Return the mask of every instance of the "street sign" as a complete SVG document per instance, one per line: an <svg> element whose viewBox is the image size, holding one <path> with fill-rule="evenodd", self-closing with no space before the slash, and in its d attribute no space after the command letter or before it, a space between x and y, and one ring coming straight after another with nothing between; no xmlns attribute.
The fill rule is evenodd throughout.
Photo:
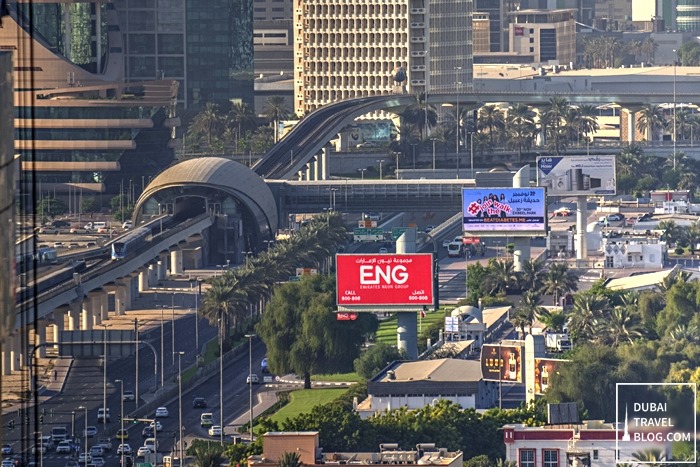
<svg viewBox="0 0 700 467"><path fill-rule="evenodd" d="M408 227L394 227L393 229L392 227L391 235L392 241L395 241L408 230Z"/></svg>
<svg viewBox="0 0 700 467"><path fill-rule="evenodd" d="M289 276L289 281L292 282L300 282L302 278L301 276Z"/></svg>
<svg viewBox="0 0 700 467"><path fill-rule="evenodd" d="M336 312L336 317L338 321L352 321L356 320L358 316L357 313L338 312L337 314Z"/></svg>
<svg viewBox="0 0 700 467"><path fill-rule="evenodd" d="M380 241L384 239L384 230L381 228L355 228L353 231L353 235L354 241L358 242L365 241Z"/></svg>

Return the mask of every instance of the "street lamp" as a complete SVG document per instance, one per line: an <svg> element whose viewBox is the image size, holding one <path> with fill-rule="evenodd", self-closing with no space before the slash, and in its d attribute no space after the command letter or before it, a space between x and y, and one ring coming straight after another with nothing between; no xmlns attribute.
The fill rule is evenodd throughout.
<svg viewBox="0 0 700 467"><path fill-rule="evenodd" d="M178 448L180 455L180 467L184 466L183 459L184 454L183 447L183 438L182 433L183 429L182 414L182 385L181 360L181 356L184 355L184 352L181 351L177 352L178 358L178 387L179 409L179 424L178 433L179 439L178 444Z"/></svg>
<svg viewBox="0 0 700 467"><path fill-rule="evenodd" d="M223 414L223 407L224 403L223 396L223 332L224 334L223 325L223 320L221 314L219 318L219 348L220 352L219 359L219 372L220 376L219 380L220 423L221 428L220 439L220 443L223 447L223 429L224 425Z"/></svg>
<svg viewBox="0 0 700 467"><path fill-rule="evenodd" d="M673 145L673 170L676 171L676 136L677 132L676 127L676 72L677 50L673 49L674 58L673 65L673 121L673 139L672 137Z"/></svg>
<svg viewBox="0 0 700 467"><path fill-rule="evenodd" d="M160 367L161 377L161 390L164 386L164 305L158 305L161 310L161 318L160 343L161 363Z"/></svg>
<svg viewBox="0 0 700 467"><path fill-rule="evenodd" d="M376 162L380 163L379 164L379 179L382 180L383 178L382 166L384 161L385 160L377 160Z"/></svg>
<svg viewBox="0 0 700 467"><path fill-rule="evenodd" d="M249 375L248 379L249 393L249 406L250 440L251 444L254 440L253 429L253 412L252 383L252 339L257 335L251 333L244 335L249 341Z"/></svg>
<svg viewBox="0 0 700 467"><path fill-rule="evenodd" d="M171 327L172 355L172 365L174 368L175 362L175 325L174 302L174 298L175 294L173 293L171 296L172 301L171 302Z"/></svg>
<svg viewBox="0 0 700 467"><path fill-rule="evenodd" d="M86 406L79 406L78 409L84 410L84 445L83 449L84 457L84 461L85 467L89 466L88 465L88 438L87 434L88 418L88 410Z"/></svg>
<svg viewBox="0 0 700 467"><path fill-rule="evenodd" d="M107 341L106 337L107 325L102 323L103 329L103 402L102 406L103 410L103 416L102 420L103 428L103 432L106 431L107 418L108 414L106 404L106 396L107 374Z"/></svg>
<svg viewBox="0 0 700 467"><path fill-rule="evenodd" d="M120 379L116 379L114 383L120 383L120 433L123 434L124 432L124 398L123 393L124 395L124 381ZM124 449L122 449L120 454L121 458L121 467L125 467L124 456ZM121 440L123 444L123 439L121 439Z"/></svg>
<svg viewBox="0 0 700 467"><path fill-rule="evenodd" d="M471 177L475 179L474 172L474 139L475 133L471 131L470 136L470 159Z"/></svg>
<svg viewBox="0 0 700 467"><path fill-rule="evenodd" d="M368 169L364 168L361 168L357 170L361 172L361 180L364 180L364 172Z"/></svg>
<svg viewBox="0 0 700 467"><path fill-rule="evenodd" d="M434 173L436 169L436 147L435 149L436 140L435 138L431 138L432 142L432 169Z"/></svg>

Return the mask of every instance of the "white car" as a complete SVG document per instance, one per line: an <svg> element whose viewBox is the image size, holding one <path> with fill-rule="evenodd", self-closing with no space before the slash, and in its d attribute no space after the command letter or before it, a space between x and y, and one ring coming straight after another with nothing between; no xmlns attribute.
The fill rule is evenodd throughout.
<svg viewBox="0 0 700 467"><path fill-rule="evenodd" d="M125 455L131 455L133 451L129 444L120 444L117 449L116 454L121 455L122 453Z"/></svg>
<svg viewBox="0 0 700 467"><path fill-rule="evenodd" d="M90 453L81 452L78 457L78 461L79 463L83 463L87 462L88 463L92 462L92 457Z"/></svg>
<svg viewBox="0 0 700 467"><path fill-rule="evenodd" d="M92 464L96 467L103 467L105 464L105 462L103 458L101 457L94 457L92 460L91 464Z"/></svg>
<svg viewBox="0 0 700 467"><path fill-rule="evenodd" d="M246 379L246 384L259 384L259 378L257 374L250 374Z"/></svg>
<svg viewBox="0 0 700 467"><path fill-rule="evenodd" d="M59 443L56 448L56 453L64 453L69 454L73 451L73 446L71 442L67 440L64 440Z"/></svg>
<svg viewBox="0 0 700 467"><path fill-rule="evenodd" d="M208 430L208 434L210 437L214 437L221 436L222 434L222 427L218 425L212 425Z"/></svg>
<svg viewBox="0 0 700 467"><path fill-rule="evenodd" d="M135 401L135 395L133 391L129 390L123 392L123 401L127 402L128 401Z"/></svg>
<svg viewBox="0 0 700 467"><path fill-rule="evenodd" d="M89 451L92 456L96 457L100 457L104 455L104 450L102 447L95 445L97 446L92 446Z"/></svg>
<svg viewBox="0 0 700 467"><path fill-rule="evenodd" d="M153 428L158 432L162 431L163 427L160 421L152 421L149 426Z"/></svg>
<svg viewBox="0 0 700 467"><path fill-rule="evenodd" d="M388 249L386 247L382 247L379 249L379 253L382 254L386 254L388 253Z"/></svg>
<svg viewBox="0 0 700 467"><path fill-rule="evenodd" d="M445 249L446 248L453 242L449 239L445 239L446 240L443 240L442 245Z"/></svg>
<svg viewBox="0 0 700 467"><path fill-rule="evenodd" d="M166 407L158 407L155 412L155 416L156 418L169 417L169 413Z"/></svg>
<svg viewBox="0 0 700 467"><path fill-rule="evenodd" d="M147 455L152 453L151 449L145 446L140 446L137 452L137 457L144 457Z"/></svg>

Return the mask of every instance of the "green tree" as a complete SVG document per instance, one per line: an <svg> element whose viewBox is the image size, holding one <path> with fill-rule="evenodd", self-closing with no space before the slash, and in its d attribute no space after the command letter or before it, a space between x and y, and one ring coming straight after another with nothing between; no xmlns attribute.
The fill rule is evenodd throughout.
<svg viewBox="0 0 700 467"><path fill-rule="evenodd" d="M501 261L490 259L486 274L481 285L483 293L484 292L491 295L505 294L507 289L513 286L517 281L517 276L514 270L513 262L509 260Z"/></svg>
<svg viewBox="0 0 700 467"><path fill-rule="evenodd" d="M546 135L546 147L558 155L565 149L569 143L569 133L566 124L566 117L569 113L570 108L570 104L568 100L562 97L552 97L549 101L549 109L545 112L546 118L540 120L543 125L543 129Z"/></svg>
<svg viewBox="0 0 700 467"><path fill-rule="evenodd" d="M54 198L42 198L37 205L37 213L43 216L54 217L65 214L68 210L67 205L62 200Z"/></svg>
<svg viewBox="0 0 700 467"><path fill-rule="evenodd" d="M505 128L505 119L503 111L497 105L485 105L479 109L477 121L477 127L478 129L487 133L491 146L492 146L501 139L501 135Z"/></svg>
<svg viewBox="0 0 700 467"><path fill-rule="evenodd" d="M655 141L657 135L664 127L665 123L663 111L662 107L656 104L645 104L639 111L637 114L637 130L645 134L646 141Z"/></svg>
<svg viewBox="0 0 700 467"><path fill-rule="evenodd" d="M369 379L376 375L381 370L393 361L405 359L405 355L395 347L385 343L379 342L372 346L361 354L354 362L354 368L357 373L365 379Z"/></svg>
<svg viewBox="0 0 700 467"><path fill-rule="evenodd" d="M94 213L99 211L100 207L99 203L95 197L91 196L89 197L83 197L80 202L80 209L82 213Z"/></svg>
<svg viewBox="0 0 700 467"><path fill-rule="evenodd" d="M289 117L290 112L283 96L270 96L266 102L264 113L274 127L274 142L279 141L279 122Z"/></svg>
<svg viewBox="0 0 700 467"><path fill-rule="evenodd" d="M214 137L222 133L224 125L224 119L221 115L219 105L210 102L206 104L204 109L194 117L188 129L189 133L204 135L208 146L211 147Z"/></svg>
<svg viewBox="0 0 700 467"><path fill-rule="evenodd" d="M541 289L543 282L545 261L527 260L523 263L521 270L517 273L518 277L518 284L522 291L538 291Z"/></svg>
<svg viewBox="0 0 700 467"><path fill-rule="evenodd" d="M535 114L529 106L524 104L519 103L512 106L508 111L505 126L505 133L508 147L518 149L518 163L522 158L522 150L531 148L537 133L537 127L534 120Z"/></svg>
<svg viewBox="0 0 700 467"><path fill-rule="evenodd" d="M223 459L224 447L220 444L216 442L208 441L195 440L192 446L187 450L188 454L194 456L194 465L197 467L219 467Z"/></svg>
<svg viewBox="0 0 700 467"><path fill-rule="evenodd" d="M302 465L300 458L300 454L296 452L284 452L281 456L278 463L279 467L301 467Z"/></svg>
<svg viewBox="0 0 700 467"><path fill-rule="evenodd" d="M268 351L268 360L271 370L277 373L293 372L304 377L306 389L311 387L311 374L328 372L337 373L350 371L354 360L359 356L361 347L367 335L375 331L378 325L376 318L373 314L361 313L358 319L349 323L337 321L335 315L335 278L318 275L308 277L297 283L286 283L276 289L257 328L259 334L265 343Z"/></svg>
<svg viewBox="0 0 700 467"><path fill-rule="evenodd" d="M255 130L257 123L253 110L245 103L233 103L227 116L228 124L235 129L235 138L236 150L238 153L238 144L246 132Z"/></svg>
<svg viewBox="0 0 700 467"><path fill-rule="evenodd" d="M492 467L494 464L487 455L482 455L477 456L473 457L463 463L463 467Z"/></svg>
<svg viewBox="0 0 700 467"><path fill-rule="evenodd" d="M569 268L567 263L563 262L556 262L551 264L543 279L543 292L553 295L555 305L561 305L559 300L561 296L571 291L576 291L578 288L578 277Z"/></svg>
<svg viewBox="0 0 700 467"><path fill-rule="evenodd" d="M425 93L416 94L416 100L404 110L401 114L402 119L408 124L412 132L417 139L427 140L428 136L428 132L437 124L437 112L433 106L427 102Z"/></svg>
<svg viewBox="0 0 700 467"><path fill-rule="evenodd" d="M557 333L563 332L563 329L566 324L568 319L563 310L549 310L541 307L537 315L537 319L543 324L544 324L547 330Z"/></svg>

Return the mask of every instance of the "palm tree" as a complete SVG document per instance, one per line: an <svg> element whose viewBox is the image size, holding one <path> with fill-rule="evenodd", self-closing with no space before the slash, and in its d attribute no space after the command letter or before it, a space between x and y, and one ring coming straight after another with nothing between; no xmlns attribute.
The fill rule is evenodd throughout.
<svg viewBox="0 0 700 467"><path fill-rule="evenodd" d="M564 327L566 324L568 319L563 310L549 310L545 308L540 308L537 317L538 321L545 325L545 327L549 332L559 333L563 332Z"/></svg>
<svg viewBox="0 0 700 467"><path fill-rule="evenodd" d="M531 260L526 260L522 265L521 269L518 273L518 283L521 290L531 291L535 292L540 290L543 280L545 263L543 261Z"/></svg>
<svg viewBox="0 0 700 467"><path fill-rule="evenodd" d="M194 443L193 447L194 463L196 467L219 467L223 459L223 454L224 450L223 446L218 443L209 441L209 442Z"/></svg>
<svg viewBox="0 0 700 467"><path fill-rule="evenodd" d="M597 120L598 114L598 110L595 106L591 105L581 105L578 107L578 111L580 122L580 129L584 136L587 141L589 140L589 135L598 131L599 125Z"/></svg>
<svg viewBox="0 0 700 467"><path fill-rule="evenodd" d="M267 99L264 111L265 116L274 124L274 140L276 143L279 139L279 122L289 117L290 112L283 96L271 96Z"/></svg>
<svg viewBox="0 0 700 467"><path fill-rule="evenodd" d="M520 330L520 335L523 339L525 335L525 328L528 326L532 326L532 320L527 314L520 310L516 309L513 314L510 318L511 323L515 328Z"/></svg>
<svg viewBox="0 0 700 467"><path fill-rule="evenodd" d="M578 277L570 270L566 262L560 262L552 264L546 273L543 280L543 292L554 295L554 304L558 306L560 302L559 303L560 294L565 294L571 291L576 291L578 287Z"/></svg>
<svg viewBox="0 0 700 467"><path fill-rule="evenodd" d="M412 129L416 132L418 138L427 139L428 131L437 124L437 113L434 107L427 102L425 93L416 94L416 100L404 110L401 114L402 119L409 124Z"/></svg>
<svg viewBox="0 0 700 467"><path fill-rule="evenodd" d="M487 130L491 144L493 144L500 139L500 136L505 127L504 115L500 108L495 105L488 105L481 107L478 113L477 127L481 130Z"/></svg>
<svg viewBox="0 0 700 467"><path fill-rule="evenodd" d="M207 144L211 147L213 135L221 131L223 126L223 120L220 114L218 105L213 103L207 103L204 109L194 117L188 130L193 132L204 133L207 138Z"/></svg>
<svg viewBox="0 0 700 467"><path fill-rule="evenodd" d="M669 246L681 238L681 228L672 220L665 220L658 223L657 229L663 231L662 236Z"/></svg>
<svg viewBox="0 0 700 467"><path fill-rule="evenodd" d="M518 149L518 163L522 158L522 152L523 148L530 149L537 133L537 127L534 121L535 114L529 106L525 104L517 103L508 112L505 126L506 132L507 146Z"/></svg>
<svg viewBox="0 0 700 467"><path fill-rule="evenodd" d="M665 121L662 107L656 104L646 104L638 111L637 122L637 130L645 134L646 136L646 140L652 142L655 140L655 135L665 126Z"/></svg>
<svg viewBox="0 0 700 467"><path fill-rule="evenodd" d="M302 465L299 453L295 452L284 452L280 457L278 464L279 467L301 467Z"/></svg>
<svg viewBox="0 0 700 467"><path fill-rule="evenodd" d="M661 450L657 449L648 449L643 451L639 451L632 454L633 458L643 463L642 465L647 466L654 467L658 467L666 463L666 456Z"/></svg>
<svg viewBox="0 0 700 467"><path fill-rule="evenodd" d="M483 283L485 291L492 295L497 295L501 293L505 294L507 289L516 283L517 279L517 275L514 271L514 267L513 262L509 260L503 261L491 260L487 269L487 272Z"/></svg>
<svg viewBox="0 0 700 467"><path fill-rule="evenodd" d="M537 293L530 291L524 293L521 297L520 303L516 309L516 313L525 317L527 324L530 328L528 333L532 334L532 325L536 317L542 311L541 302L541 298Z"/></svg>
<svg viewBox="0 0 700 467"><path fill-rule="evenodd" d="M236 152L238 152L238 141L243 138L244 132L255 129L257 125L256 119L253 111L248 104L235 102L232 105L231 109L228 115L228 123L236 129Z"/></svg>
<svg viewBox="0 0 700 467"><path fill-rule="evenodd" d="M568 143L568 132L565 123L565 117L569 114L570 104L568 100L562 97L552 97L549 101L549 109L546 113L548 126L543 128L547 136L547 147L557 155L565 149Z"/></svg>
<svg viewBox="0 0 700 467"><path fill-rule="evenodd" d="M601 323L599 329L601 335L601 339L608 345L617 346L623 342L630 343L644 335L643 328L639 316L632 307L622 305L614 307Z"/></svg>
<svg viewBox="0 0 700 467"><path fill-rule="evenodd" d="M574 305L572 310L569 314L568 328L573 338L577 340L594 338L596 326L600 317L604 316L610 308L610 304L606 296L594 294L577 294L574 298Z"/></svg>

